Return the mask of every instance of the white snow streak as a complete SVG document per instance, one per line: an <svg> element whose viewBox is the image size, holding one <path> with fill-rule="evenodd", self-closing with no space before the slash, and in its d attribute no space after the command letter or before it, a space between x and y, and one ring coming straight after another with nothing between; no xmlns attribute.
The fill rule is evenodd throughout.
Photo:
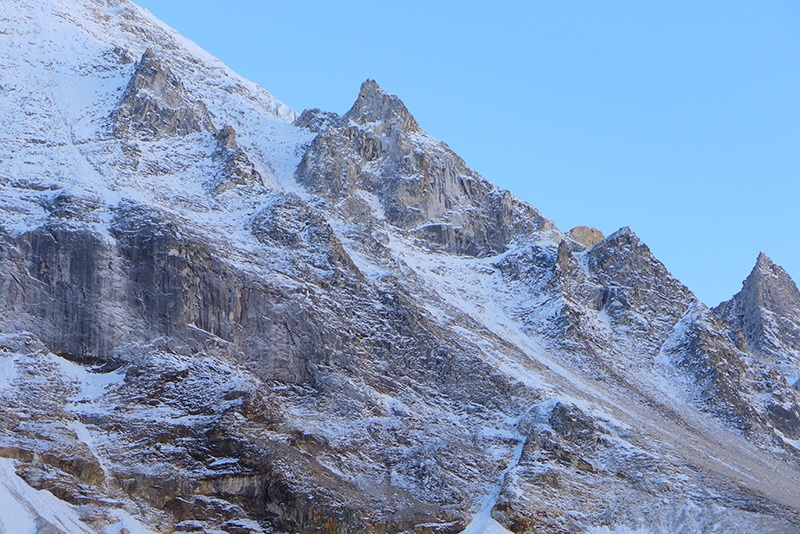
<svg viewBox="0 0 800 534"><path fill-rule="evenodd" d="M51 525L71 534L89 534L93 532L79 518L78 508L58 499L47 491L37 491L16 474L13 460L7 459L0 459L0 526L0 532L7 534L36 534Z"/></svg>

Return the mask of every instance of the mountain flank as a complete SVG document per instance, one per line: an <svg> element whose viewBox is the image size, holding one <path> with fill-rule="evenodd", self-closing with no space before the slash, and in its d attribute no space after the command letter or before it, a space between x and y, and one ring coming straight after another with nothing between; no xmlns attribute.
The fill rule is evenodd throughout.
<svg viewBox="0 0 800 534"><path fill-rule="evenodd" d="M708 308L660 262L630 227L606 236L590 226L563 232L535 208L477 174L445 144L429 136L399 98L367 79L344 115L312 109L298 114L127 0L7 0L0 40L0 493L0 532L415 533L797 532L800 528L800 293L787 273L762 254L737 295L714 309Z"/></svg>

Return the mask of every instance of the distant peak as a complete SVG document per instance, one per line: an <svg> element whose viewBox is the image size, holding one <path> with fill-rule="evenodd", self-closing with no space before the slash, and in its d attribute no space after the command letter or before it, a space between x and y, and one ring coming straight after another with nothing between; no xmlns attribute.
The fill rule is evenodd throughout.
<svg viewBox="0 0 800 534"><path fill-rule="evenodd" d="M775 295L782 293L792 295L791 300L794 303L800 302L800 295L797 291L796 286L790 275L780 266L776 264L765 254L760 252L756 264L748 277L743 283L743 288L740 294L747 293L758 295L758 304L771 309L775 307L775 303L765 304L766 301L773 300Z"/></svg>
<svg viewBox="0 0 800 534"><path fill-rule="evenodd" d="M359 98L363 98L369 95L374 94L387 94L379 85L375 80L371 79L367 79L361 84Z"/></svg>
<svg viewBox="0 0 800 534"><path fill-rule="evenodd" d="M344 119L363 124L370 122L385 122L391 125L395 125L407 131L415 131L419 129L418 124L405 105L397 96L386 93L373 79L367 79L361 86L358 97L352 108L345 114Z"/></svg>
<svg viewBox="0 0 800 534"><path fill-rule="evenodd" d="M756 264L756 268L768 268L775 264L770 259L764 252L760 252L758 256Z"/></svg>

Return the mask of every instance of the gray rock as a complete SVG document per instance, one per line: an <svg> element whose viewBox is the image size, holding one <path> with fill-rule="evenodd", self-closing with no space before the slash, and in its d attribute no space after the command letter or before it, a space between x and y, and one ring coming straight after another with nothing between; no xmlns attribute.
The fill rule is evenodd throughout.
<svg viewBox="0 0 800 534"><path fill-rule="evenodd" d="M363 84L353 106L343 117L321 130L308 149L297 171L297 179L312 191L337 201L361 191L378 196L389 224L410 231L435 250L474 256L492 255L503 251L512 239L555 228L533 208L493 186L472 170L444 144L427 137L404 105L396 96L387 94L371 79ZM310 114L302 122L311 121Z"/></svg>
<svg viewBox="0 0 800 534"><path fill-rule="evenodd" d="M120 508L130 511L153 531L192 530L258 532L461 532L481 510L512 531L584 532L592 529L751 532L796 532L799 524L800 399L790 384L797 288L764 257L741 294L712 314L627 227L608 237L583 227L564 235L536 210L478 176L445 145L427 136L402 102L368 80L350 111L342 117L314 109L298 117L264 92L193 51L132 4L87 0L84 25L47 8L34 15L89 47L56 61L36 57L37 29L12 9L8 29L28 37L7 42L11 59L41 66L48 74L23 80L8 72L9 95L47 93L50 69L87 78L75 87L103 88L132 75L116 110L117 93L79 95L94 101L80 120L57 108L59 99L36 99L36 108L7 106L11 124L24 125L0 144L14 149L12 160L0 158L0 455L12 460L23 481L73 504L93 531L109 527ZM125 66L130 55L151 48L136 66Z"/></svg>
<svg viewBox="0 0 800 534"><path fill-rule="evenodd" d="M771 261L765 254L760 253L755 266L743 284L742 290L730 300L722 303L714 310L715 314L730 325L734 333L743 335L747 345L761 360L772 365L781 370L787 380L793 383L800 377L800 292L794 282L785 270Z"/></svg>
<svg viewBox="0 0 800 534"><path fill-rule="evenodd" d="M152 49L148 49L142 56L135 69L117 110L111 118L113 131L116 136L122 138L129 134L148 140L154 140L166 135L170 136L175 135L180 136L198 132L216 132L204 103L190 100L188 92L180 81L173 73L155 54Z"/></svg>
<svg viewBox="0 0 800 534"><path fill-rule="evenodd" d="M264 184L261 176L246 154L238 145L236 141L236 131L230 126L226 126L215 134L217 145L216 149L212 157L221 167L220 175L208 184L213 194L217 195L238 186L263 186Z"/></svg>

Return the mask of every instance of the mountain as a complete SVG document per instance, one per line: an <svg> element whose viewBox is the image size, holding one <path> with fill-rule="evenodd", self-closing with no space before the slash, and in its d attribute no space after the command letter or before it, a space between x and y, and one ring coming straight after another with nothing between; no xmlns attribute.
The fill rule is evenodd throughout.
<svg viewBox="0 0 800 534"><path fill-rule="evenodd" d="M763 255L735 298L711 311L669 272L632 230L624 228L607 237L587 226L562 232L538 210L482 178L443 143L428 136L399 98L368 79L345 115L310 109L299 115L127 0L5 0L0 40L0 484L2 532L456 533L797 532L800 527L800 397L797 391L800 293L787 274Z"/></svg>

